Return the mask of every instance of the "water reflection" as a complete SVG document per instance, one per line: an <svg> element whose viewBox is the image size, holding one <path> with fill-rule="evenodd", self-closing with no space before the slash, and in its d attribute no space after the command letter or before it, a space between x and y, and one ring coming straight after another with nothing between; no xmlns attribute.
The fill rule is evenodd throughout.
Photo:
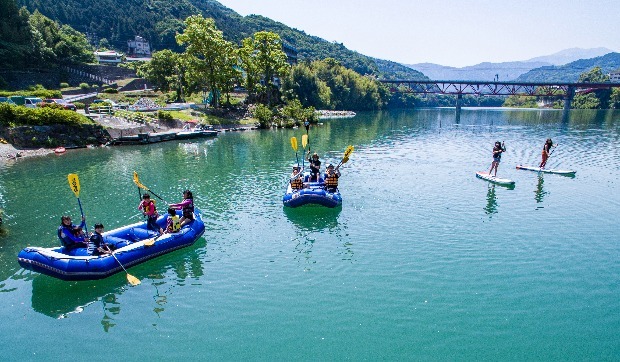
<svg viewBox="0 0 620 362"><path fill-rule="evenodd" d="M302 207L296 208L283 207L284 212L289 220L301 230L312 231L332 230L338 227L338 217L342 210L342 205L335 208L328 208L320 206L307 205Z"/></svg>
<svg viewBox="0 0 620 362"><path fill-rule="evenodd" d="M494 184L489 184L487 193L486 197L487 203L485 207L484 208L486 214L490 217L498 212L497 209L498 205L497 204L496 190L495 189L496 185Z"/></svg>
<svg viewBox="0 0 620 362"><path fill-rule="evenodd" d="M544 183L544 178L543 173L539 173L538 176L538 180L535 192L535 199L537 203L539 203L543 202L543 200L544 196L549 192L544 191L543 187Z"/></svg>
<svg viewBox="0 0 620 362"><path fill-rule="evenodd" d="M127 285L124 274L118 274L101 281L68 282L42 275L36 276L32 282L33 289L32 294L32 308L39 313L58 319L69 317L72 313L81 313L85 308L94 303L101 301L103 305L104 319L109 321L108 313L112 315L118 315L120 312L120 307L116 301L116 294L122 294Z"/></svg>
<svg viewBox="0 0 620 362"><path fill-rule="evenodd" d="M117 299L130 287L126 279L125 273L118 273L103 280L72 282L67 282L47 276L36 274L32 281L32 308L37 312L58 319L67 318L76 313L80 313L90 306L100 303L102 308L101 324L106 332L116 325L115 318L121 311L121 304ZM196 246L185 248L185 253L179 251L168 254L131 269L131 274L141 279L142 283L139 287L145 293L153 293L153 312L158 316L165 311L168 296L173 288L185 285L188 279L198 279L204 275L201 258L206 251L203 238L199 238L203 245L196 250ZM153 290L147 290L151 285ZM145 269L153 271L148 273Z"/></svg>
<svg viewBox="0 0 620 362"><path fill-rule="evenodd" d="M292 208L284 207L284 212L288 220L292 222L297 228L296 233L294 250L296 254L295 260L301 261L305 264L314 264L316 261L312 259L314 245L318 238L323 238L326 232L336 238L339 242L338 253L343 261L350 261L354 260L353 244L348 240L346 231L347 225L338 221L342 208L341 206L334 208L329 208L318 206L305 206L298 208ZM307 265L305 270L309 270Z"/></svg>

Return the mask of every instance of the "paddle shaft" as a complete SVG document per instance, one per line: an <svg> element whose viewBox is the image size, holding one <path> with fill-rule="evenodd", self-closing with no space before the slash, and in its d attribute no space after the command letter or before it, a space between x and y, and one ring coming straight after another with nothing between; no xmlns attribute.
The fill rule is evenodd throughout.
<svg viewBox="0 0 620 362"><path fill-rule="evenodd" d="M80 199L79 197L77 198L82 218L86 219L85 218L83 210ZM84 222L84 226L86 234L88 234L88 232L86 222Z"/></svg>

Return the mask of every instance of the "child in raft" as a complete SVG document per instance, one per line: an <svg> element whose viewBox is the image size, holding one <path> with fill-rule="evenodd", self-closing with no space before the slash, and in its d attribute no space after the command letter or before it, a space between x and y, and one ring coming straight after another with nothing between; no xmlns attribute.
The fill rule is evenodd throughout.
<svg viewBox="0 0 620 362"><path fill-rule="evenodd" d="M138 209L143 211L143 213L147 218L147 229L159 232L159 227L156 222L158 215L154 201L151 200L149 194L145 193L142 197L143 200L139 203Z"/></svg>

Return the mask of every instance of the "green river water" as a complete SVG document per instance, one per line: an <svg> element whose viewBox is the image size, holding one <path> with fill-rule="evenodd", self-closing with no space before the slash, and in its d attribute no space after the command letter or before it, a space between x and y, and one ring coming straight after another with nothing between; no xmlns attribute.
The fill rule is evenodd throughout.
<svg viewBox="0 0 620 362"><path fill-rule="evenodd" d="M356 149L343 167L340 185L344 205L336 209L314 207L283 209L281 198L295 156L289 138L305 134L303 129L223 133L215 139L69 151L61 156L54 155L0 164L0 208L4 209L4 229L0 238L0 348L3 360L389 360L541 360L612 361L620 357L620 239L618 235L620 204L620 112L573 111L564 121L560 110L464 109L457 125L454 109L423 109L414 111L359 114L353 119L329 120L310 130L310 144L324 162L338 162L349 143ZM16 254L26 246L55 246L60 215L69 214L79 221L78 203L67 183L67 173L78 173L81 185L80 196L89 227L100 221L109 230L138 220L138 189L131 179L136 170L142 182L169 202L180 202L183 189L190 188L207 224L205 234L193 245L128 269L143 283L132 288L122 273L96 282L66 282L20 269ZM494 141L505 141L507 149L497 175L515 180L515 188L497 187L475 177L475 172L488 170ZM515 170L517 164L537 165L544 140L549 137L559 144L547 167L578 170L574 177Z"/></svg>

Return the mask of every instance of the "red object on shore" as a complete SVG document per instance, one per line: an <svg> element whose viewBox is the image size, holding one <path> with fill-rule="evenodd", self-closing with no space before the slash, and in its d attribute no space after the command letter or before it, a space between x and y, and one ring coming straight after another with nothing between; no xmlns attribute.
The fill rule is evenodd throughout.
<svg viewBox="0 0 620 362"><path fill-rule="evenodd" d="M67 150L63 147L58 147L53 151L57 154L61 154L65 152Z"/></svg>

